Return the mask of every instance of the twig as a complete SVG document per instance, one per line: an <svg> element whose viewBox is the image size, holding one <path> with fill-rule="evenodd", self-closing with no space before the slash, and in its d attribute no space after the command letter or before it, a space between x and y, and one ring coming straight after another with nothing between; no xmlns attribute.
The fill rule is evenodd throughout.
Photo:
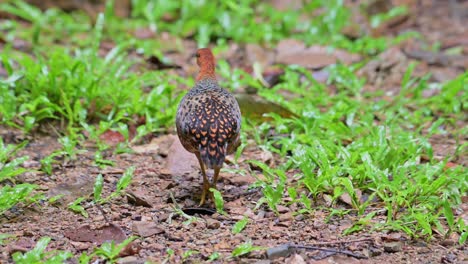
<svg viewBox="0 0 468 264"><path fill-rule="evenodd" d="M373 241L375 240L372 238L365 238L363 239L359 239L343 241L333 241L317 243L314 243L313 246L333 245L336 244L345 244L358 242Z"/></svg>
<svg viewBox="0 0 468 264"><path fill-rule="evenodd" d="M335 253L339 254L343 254L359 259L367 259L368 257L363 255L357 254L354 253L346 250L339 250L330 248L326 248L311 246L306 246L290 244L289 247L292 248L300 249L313 250L317 250L322 251Z"/></svg>
<svg viewBox="0 0 468 264"><path fill-rule="evenodd" d="M107 224L112 224L107 217L106 214L102 208L100 204L96 203L95 204L96 206L101 213L104 219Z"/></svg>
<svg viewBox="0 0 468 264"><path fill-rule="evenodd" d="M275 247L273 248L269 248L266 253L268 258L270 259L274 259L280 257L285 257L290 254L293 253L293 250L300 249L311 250L315 250L334 253L335 254L342 254L353 257L359 259L367 259L368 257L364 255L356 254L350 251L346 250L341 250L330 248L326 248L314 246L310 246L298 245L290 243L286 243L288 244L283 244Z"/></svg>
<svg viewBox="0 0 468 264"><path fill-rule="evenodd" d="M260 189L258 188L254 188L256 189L253 189L246 191L242 193L236 194L229 197L230 198L234 200L239 198L243 196L248 196L252 194L254 194L260 192Z"/></svg>

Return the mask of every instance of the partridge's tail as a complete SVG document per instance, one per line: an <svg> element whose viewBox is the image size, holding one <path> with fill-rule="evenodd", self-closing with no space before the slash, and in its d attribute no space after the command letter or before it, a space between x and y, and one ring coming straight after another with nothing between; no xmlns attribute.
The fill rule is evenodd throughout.
<svg viewBox="0 0 468 264"><path fill-rule="evenodd" d="M221 137L217 138L218 137L208 137L204 139L206 140L202 140L199 149L201 158L206 167L212 169L217 168L221 168L225 160L227 144L225 139Z"/></svg>

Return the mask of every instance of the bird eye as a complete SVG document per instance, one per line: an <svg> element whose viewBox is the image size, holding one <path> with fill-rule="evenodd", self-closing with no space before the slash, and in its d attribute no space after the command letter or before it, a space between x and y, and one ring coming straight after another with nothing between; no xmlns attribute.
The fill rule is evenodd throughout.
<svg viewBox="0 0 468 264"><path fill-rule="evenodd" d="M198 53L196 53L196 57L199 58L200 56L200 54Z"/></svg>

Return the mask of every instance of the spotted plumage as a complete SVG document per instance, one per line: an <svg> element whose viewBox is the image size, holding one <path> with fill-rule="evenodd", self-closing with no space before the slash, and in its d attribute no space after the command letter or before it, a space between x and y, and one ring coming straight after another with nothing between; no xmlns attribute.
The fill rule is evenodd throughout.
<svg viewBox="0 0 468 264"><path fill-rule="evenodd" d="M241 126L241 113L237 102L233 95L218 85L214 71L214 57L209 49L201 49L197 51L197 63L200 69L196 84L184 97L181 101L178 108L176 119L177 132L180 140L185 149L197 156L203 176L203 191L200 204L204 203L207 192L210 187L215 187L220 170L223 165L226 155L233 153L236 150L240 143L239 135ZM206 174L205 168L214 169L213 184L209 184Z"/></svg>

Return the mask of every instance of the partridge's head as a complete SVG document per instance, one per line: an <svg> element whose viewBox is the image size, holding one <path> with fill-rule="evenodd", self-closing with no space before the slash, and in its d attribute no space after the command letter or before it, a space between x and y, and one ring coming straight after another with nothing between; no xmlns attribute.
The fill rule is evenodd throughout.
<svg viewBox="0 0 468 264"><path fill-rule="evenodd" d="M213 54L209 48L202 48L197 50L196 55L197 60L197 64L200 68L200 71L197 77L197 80L200 80L208 78L211 79L216 79L215 76L215 59L213 55Z"/></svg>

